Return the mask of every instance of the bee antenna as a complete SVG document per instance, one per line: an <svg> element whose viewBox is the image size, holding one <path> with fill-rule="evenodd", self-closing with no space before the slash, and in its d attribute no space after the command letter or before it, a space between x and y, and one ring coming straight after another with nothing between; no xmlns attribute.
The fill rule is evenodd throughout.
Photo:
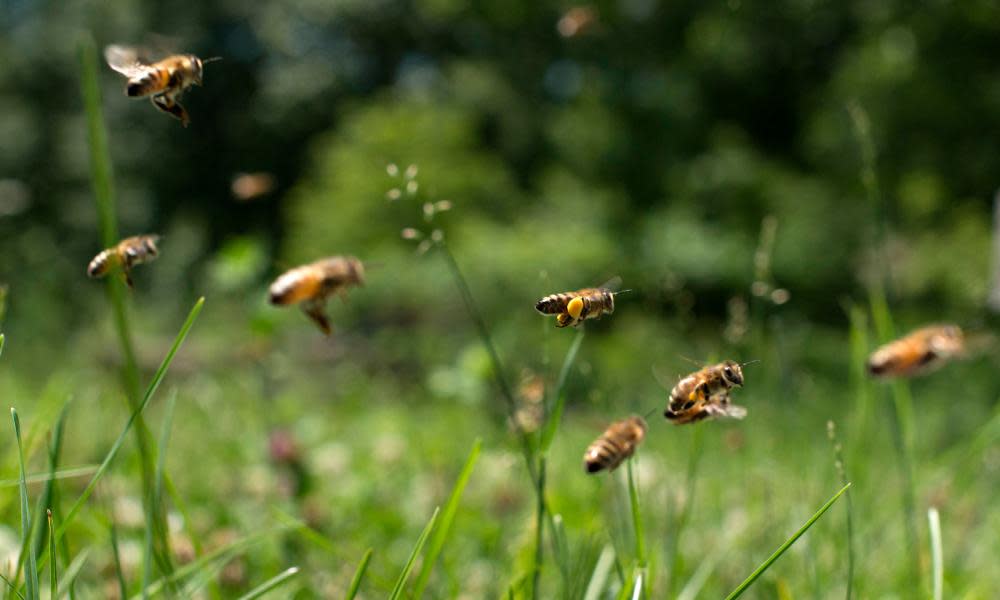
<svg viewBox="0 0 1000 600"><path fill-rule="evenodd" d="M208 64L209 63L223 60L223 57L219 56L213 56L215 57L205 58L207 59L202 59L202 65Z"/></svg>
<svg viewBox="0 0 1000 600"><path fill-rule="evenodd" d="M742 363L741 362L741 367L744 366L755 363L761 362L761 359L755 359Z"/></svg>
<svg viewBox="0 0 1000 600"><path fill-rule="evenodd" d="M684 355L678 354L679 357L695 365L700 367L703 366L701 363Z"/></svg>
<svg viewBox="0 0 1000 600"><path fill-rule="evenodd" d="M648 420L653 414L659 411L659 407L654 407L654 408L645 414L643 418L644 420Z"/></svg>

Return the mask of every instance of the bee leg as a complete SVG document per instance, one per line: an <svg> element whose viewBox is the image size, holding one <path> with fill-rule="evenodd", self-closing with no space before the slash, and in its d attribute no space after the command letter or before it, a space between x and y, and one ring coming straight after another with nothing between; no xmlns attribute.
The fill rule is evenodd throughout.
<svg viewBox="0 0 1000 600"><path fill-rule="evenodd" d="M123 268L121 272L122 277L125 283L130 290L134 290L134 284L132 279L130 275L130 271L126 268Z"/></svg>
<svg viewBox="0 0 1000 600"><path fill-rule="evenodd" d="M322 330L324 334L329 336L332 332L332 328L326 315L325 308L322 302L308 302L303 304L303 310L308 317L316 323L318 327Z"/></svg>
<svg viewBox="0 0 1000 600"><path fill-rule="evenodd" d="M152 103L160 110L167 113L180 120L183 126L187 127L189 123L189 118L188 114L182 105L169 95L165 94L151 96Z"/></svg>

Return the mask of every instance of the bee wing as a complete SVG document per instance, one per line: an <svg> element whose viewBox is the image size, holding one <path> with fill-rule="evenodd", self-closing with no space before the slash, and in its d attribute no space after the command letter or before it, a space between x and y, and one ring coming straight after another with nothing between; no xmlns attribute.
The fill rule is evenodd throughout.
<svg viewBox="0 0 1000 600"><path fill-rule="evenodd" d="M150 66L145 61L141 59L138 50L133 47L114 45L110 45L105 48L104 55L107 63L114 70L130 78L142 76L150 70Z"/></svg>
<svg viewBox="0 0 1000 600"><path fill-rule="evenodd" d="M732 405L731 404L724 407L725 415L731 418L742 419L746 417L747 413L747 409L744 406Z"/></svg>
<svg viewBox="0 0 1000 600"><path fill-rule="evenodd" d="M616 275L605 282L598 287L598 289L614 292L619 290L621 286L622 282L622 278Z"/></svg>

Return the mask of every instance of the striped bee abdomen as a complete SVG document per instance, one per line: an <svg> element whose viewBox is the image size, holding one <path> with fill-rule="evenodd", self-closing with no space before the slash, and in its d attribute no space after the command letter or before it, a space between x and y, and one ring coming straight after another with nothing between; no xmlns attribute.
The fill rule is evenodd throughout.
<svg viewBox="0 0 1000 600"><path fill-rule="evenodd" d="M97 256L95 256L89 264L87 270L87 275L92 278L98 278L107 274L116 255L112 249L101 251Z"/></svg>
<svg viewBox="0 0 1000 600"><path fill-rule="evenodd" d="M647 426L644 420L636 415L624 420L612 423L601 436L588 447L584 456L584 464L586 472L595 473L605 469L612 471L633 454L636 448L644 438Z"/></svg>
<svg viewBox="0 0 1000 600"><path fill-rule="evenodd" d="M568 292L562 293L552 294L543 298L536 303L535 307L537 311L543 314L559 314L565 312L568 302L577 296L577 293Z"/></svg>
<svg viewBox="0 0 1000 600"><path fill-rule="evenodd" d="M170 74L168 70L160 68L147 70L142 76L133 78L127 81L126 95L130 97L140 97L162 91L167 87L170 81Z"/></svg>

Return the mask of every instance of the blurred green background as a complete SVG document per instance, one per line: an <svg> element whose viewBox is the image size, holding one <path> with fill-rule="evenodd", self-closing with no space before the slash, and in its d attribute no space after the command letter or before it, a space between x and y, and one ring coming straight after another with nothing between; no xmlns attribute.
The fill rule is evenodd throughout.
<svg viewBox="0 0 1000 600"><path fill-rule="evenodd" d="M1000 8L992 1L911 3L859 1L598 2L316 1L160 3L6 0L0 9L0 280L8 286L0 394L43 428L72 393L65 463L98 463L126 417L119 378L121 362L105 290L85 277L85 265L100 249L79 77L79 43L169 44L172 50L224 58L205 67L205 82L184 94L190 128L123 94L124 80L102 64L101 83L122 235L163 234L159 261L136 269L130 308L140 364L148 380L194 299L206 295L206 308L164 384L179 394L168 466L199 536L244 535L290 515L311 523L332 549L286 534L246 554L245 573L213 592L232 596L292 563L308 571L296 589L303 598L341 594L365 547L377 548L366 597L383 597L434 505L442 503L475 437L486 445L432 586L432 597L497 597L516 581L530 557L532 493L483 349L441 256L400 238L403 227L440 228L487 320L512 382L552 381L573 336L531 310L538 297L619 277L626 289L613 316L589 325L569 382L569 407L551 457L550 501L563 515L588 574L603 542L616 540L615 479L585 479L578 463L583 450L611 419L655 409L641 466L655 572L654 591L673 596L709 563L703 597L723 596L838 487L824 422L836 419L856 470L860 597L910 597L906 557L887 388L862 381L857 360L877 344L864 319L870 287L883 280L899 333L929 321L950 321L986 336L991 330L991 210L1000 171ZM943 512L951 597L984 598L1000 584L998 530L997 359L992 349L916 384L913 456L918 518L933 504ZM670 380L694 368L682 358L747 360L746 422L670 428L660 418ZM325 340L299 311L268 306L265 291L273 277L291 266L331 254L353 254L369 264L368 285L329 305L336 334ZM756 597L827 597L844 589L843 514L829 517ZM115 507L138 494L133 455L105 491ZM233 195L234 176L260 172L272 176L274 188L250 200ZM274 436L291 438L309 477L287 472L273 457ZM76 544L103 544L100 503ZM697 466L701 504L692 513L682 484ZM453 208L425 221L422 204L444 200ZM99 593L109 574L94 569L83 582ZM9 494L5 521L14 529L17 500ZM686 515L685 539L673 539L679 513ZM853 360L847 316L855 309ZM103 546L92 564L109 563Z"/></svg>

